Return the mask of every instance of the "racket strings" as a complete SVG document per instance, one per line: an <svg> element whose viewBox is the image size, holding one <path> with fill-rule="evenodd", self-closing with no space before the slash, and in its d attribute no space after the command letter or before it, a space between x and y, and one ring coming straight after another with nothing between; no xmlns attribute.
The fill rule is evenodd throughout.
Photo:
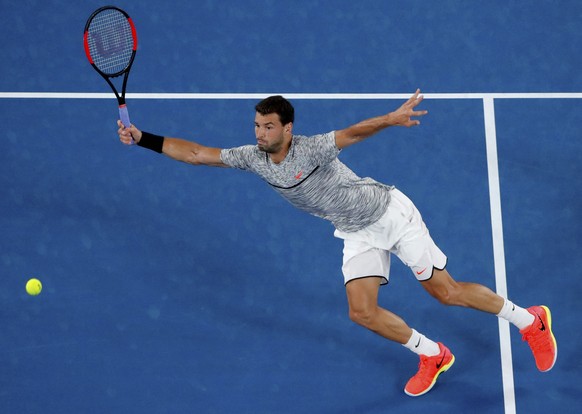
<svg viewBox="0 0 582 414"><path fill-rule="evenodd" d="M94 63L99 70L108 75L113 75L122 72L127 68L131 61L134 45L134 40L130 23L124 14L116 10L108 9L96 15L91 22L88 29L89 34L88 39L89 50Z"/></svg>

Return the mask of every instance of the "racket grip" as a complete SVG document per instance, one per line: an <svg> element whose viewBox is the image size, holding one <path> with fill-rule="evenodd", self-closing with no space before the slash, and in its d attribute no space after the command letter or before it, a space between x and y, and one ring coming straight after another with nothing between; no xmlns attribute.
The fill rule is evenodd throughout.
<svg viewBox="0 0 582 414"><path fill-rule="evenodd" d="M125 104L119 106L119 112L120 118L125 128L130 128L131 124L128 112L127 107Z"/></svg>

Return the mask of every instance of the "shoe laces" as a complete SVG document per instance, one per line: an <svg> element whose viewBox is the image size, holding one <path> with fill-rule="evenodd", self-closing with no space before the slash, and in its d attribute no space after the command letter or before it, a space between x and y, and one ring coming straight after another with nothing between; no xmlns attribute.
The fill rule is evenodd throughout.
<svg viewBox="0 0 582 414"><path fill-rule="evenodd" d="M424 356L420 356L420 361L418 365L418 371L416 375L415 376L419 378L423 378L423 379L428 376L426 375L430 368L430 357Z"/></svg>

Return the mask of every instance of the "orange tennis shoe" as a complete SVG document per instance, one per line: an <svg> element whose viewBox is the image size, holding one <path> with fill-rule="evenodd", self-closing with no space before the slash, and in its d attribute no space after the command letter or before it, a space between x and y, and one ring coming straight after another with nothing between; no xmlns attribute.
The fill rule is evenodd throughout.
<svg viewBox="0 0 582 414"><path fill-rule="evenodd" d="M527 342L531 349L538 369L543 372L549 371L555 364L557 357L557 343L552 331L552 326L551 314L549 308L545 306L534 306L527 309L535 318L534 324L519 331L522 335L522 340Z"/></svg>
<svg viewBox="0 0 582 414"><path fill-rule="evenodd" d="M438 377L441 373L446 371L452 366L455 361L455 357L446 346L439 342L438 345L441 352L435 356L420 355L419 371L407 382L404 390L407 395L414 397L420 396L430 391L435 384Z"/></svg>

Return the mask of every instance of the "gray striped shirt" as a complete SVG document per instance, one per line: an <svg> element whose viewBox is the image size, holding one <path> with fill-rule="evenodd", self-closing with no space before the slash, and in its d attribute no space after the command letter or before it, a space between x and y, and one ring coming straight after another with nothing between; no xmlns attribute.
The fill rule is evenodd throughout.
<svg viewBox="0 0 582 414"><path fill-rule="evenodd" d="M390 191L393 187L387 186L369 178L360 178L337 158L340 151L335 144L335 131L310 137L293 135L291 146L285 159L279 165L272 162L267 153L258 149L257 145L249 145L221 150L221 162L231 167L250 171L258 175L294 206L309 213L332 222L336 229L345 232L357 231L377 221L386 211L390 198Z"/></svg>

